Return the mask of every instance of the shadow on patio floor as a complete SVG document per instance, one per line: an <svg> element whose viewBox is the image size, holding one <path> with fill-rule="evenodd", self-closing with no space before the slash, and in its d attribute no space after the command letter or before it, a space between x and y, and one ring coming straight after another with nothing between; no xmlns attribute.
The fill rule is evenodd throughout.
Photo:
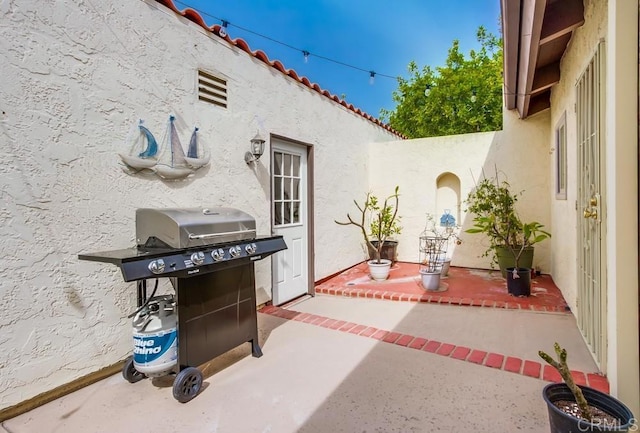
<svg viewBox="0 0 640 433"><path fill-rule="evenodd" d="M385 281L379 282L369 278L367 264L363 262L316 284L316 293L334 295L403 301L477 306L555 312L569 312L570 310L559 289L549 275L539 275L531 280L531 297L515 297L508 294L505 280L498 271L455 267L451 267L448 276L442 279L439 291L427 291L422 286L418 269L419 265L415 263L397 262L392 267L389 278Z"/></svg>

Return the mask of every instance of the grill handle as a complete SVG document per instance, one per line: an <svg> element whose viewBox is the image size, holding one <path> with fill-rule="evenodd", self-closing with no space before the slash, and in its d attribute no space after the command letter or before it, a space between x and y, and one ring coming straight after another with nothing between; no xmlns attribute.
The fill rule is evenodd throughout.
<svg viewBox="0 0 640 433"><path fill-rule="evenodd" d="M226 236L230 235L248 233L252 233L255 238L256 230L254 229L246 229L248 230L243 230L230 232L214 233L203 234L199 235L189 234L189 238L190 240L199 239L208 239L218 237Z"/></svg>

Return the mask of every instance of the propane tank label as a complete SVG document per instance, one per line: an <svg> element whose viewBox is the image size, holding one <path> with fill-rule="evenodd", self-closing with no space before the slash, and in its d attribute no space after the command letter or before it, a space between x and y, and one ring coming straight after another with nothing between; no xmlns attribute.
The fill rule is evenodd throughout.
<svg viewBox="0 0 640 433"><path fill-rule="evenodd" d="M133 353L134 357L134 363L139 364L146 365L151 363L156 364L162 364L177 360L177 330L174 328L166 331L150 334L142 334L134 333L134 349Z"/></svg>

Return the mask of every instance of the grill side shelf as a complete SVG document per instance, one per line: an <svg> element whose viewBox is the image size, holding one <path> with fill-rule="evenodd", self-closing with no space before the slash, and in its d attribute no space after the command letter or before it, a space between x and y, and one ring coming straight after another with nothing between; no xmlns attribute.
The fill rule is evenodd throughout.
<svg viewBox="0 0 640 433"><path fill-rule="evenodd" d="M114 264L120 268L125 282L150 278L169 277L191 277L263 259L279 251L287 248L282 236L256 238L242 243L233 243L241 248L240 255L231 257L228 247L232 244L215 245L204 248L177 249L151 249L147 250L134 248L81 254L77 257L81 260L95 261ZM200 265L195 265L190 258L193 252L204 252L205 261ZM162 272L152 272L149 265L160 260L162 261L163 268ZM210 252L218 249L224 249L222 261L215 261ZM250 254L245 250L245 246L253 242L257 246L254 253Z"/></svg>

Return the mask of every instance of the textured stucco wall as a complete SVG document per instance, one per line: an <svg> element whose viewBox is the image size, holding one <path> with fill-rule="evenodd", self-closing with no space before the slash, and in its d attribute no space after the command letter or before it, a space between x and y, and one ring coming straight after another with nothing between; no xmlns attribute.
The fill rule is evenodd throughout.
<svg viewBox="0 0 640 433"><path fill-rule="evenodd" d="M338 255L332 247L335 239L352 240L332 220L353 197L353 191L367 190L368 158L355 158L369 143L398 138L383 129L306 88L154 2L98 2L14 0L0 2L0 160L0 232L1 266L0 291L5 306L0 322L0 410L121 360L132 351L128 316L135 304L135 285L123 282L119 270L112 265L78 261L77 253L134 246L134 211L139 207L229 205L255 216L260 234L270 233L269 158L263 158L254 171L242 159L259 125L264 134L276 134L315 146L316 273L321 277L359 261L357 254L343 247ZM141 117L160 140L169 114L173 113L184 146L194 124L212 153L211 165L185 181L165 182L156 177L126 174L116 152L125 152L124 138L133 124ZM200 67L228 78L228 109L219 108L196 100L196 69ZM270 259L256 264L259 303L270 299Z"/></svg>
<svg viewBox="0 0 640 433"><path fill-rule="evenodd" d="M567 142L567 173L568 179L567 200L552 200L551 208L554 231L552 243L552 275L573 311L577 311L578 272L577 265L577 222L580 206L577 202L578 156L575 85L592 58L600 40L605 40L606 64L606 98L605 155L602 161L606 168L605 189L602 193L606 226L601 227L607 238L606 270L607 296L607 367L605 372L610 380L612 393L622 399L637 415L640 410L640 398L638 370L638 337L637 196L637 162L637 66L638 2L619 0L585 0L585 24L576 30L561 62L561 81L552 88L551 109L551 124L556 125L561 116L566 112ZM554 127L549 133L550 148L554 147ZM552 164L549 174L555 176ZM552 183L550 193L554 192Z"/></svg>
<svg viewBox="0 0 640 433"><path fill-rule="evenodd" d="M455 248L451 265L478 268L490 268L490 259L481 256L488 246L485 236L463 232L472 225L472 215L465 215L466 206L463 202L483 172L488 176L494 176L497 167L500 179L509 180L513 191L523 191L516 208L524 220L537 220L551 230L548 190L550 181L548 175L550 159L547 144L549 116L543 113L524 122L518 120L514 113L507 111L504 115L504 127L503 131L408 140L386 143L374 143L370 145L371 160L369 174L371 191L380 196L392 193L394 185L399 185L401 194L399 213L402 217L403 232L398 237L398 260L418 262L418 237L425 227L427 213L440 215L440 210L436 209L437 178L445 173L451 173L460 179L461 227L460 237L464 242ZM536 245L534 265L540 267L546 274L549 270L549 243L546 241Z"/></svg>
<svg viewBox="0 0 640 433"><path fill-rule="evenodd" d="M566 115L567 149L567 200L551 199L551 212L555 231L552 241L552 274L557 285L562 288L564 297L573 311L577 311L577 220L578 216L576 208L578 174L577 170L578 152L575 104L576 104L576 93L575 84L593 56L599 39L606 35L606 17L607 1L585 1L585 24L576 30L561 61L561 78L559 83L552 88L551 105L551 127L548 138L553 160L549 170L551 181L549 194L555 198L555 129L564 112Z"/></svg>

